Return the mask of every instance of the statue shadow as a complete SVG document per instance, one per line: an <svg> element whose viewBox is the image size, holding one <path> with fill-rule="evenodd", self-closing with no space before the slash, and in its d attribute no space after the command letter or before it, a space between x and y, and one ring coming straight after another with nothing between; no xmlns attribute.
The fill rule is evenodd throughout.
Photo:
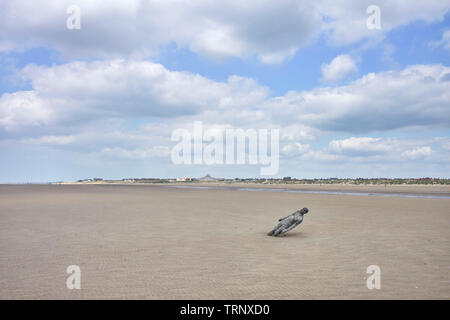
<svg viewBox="0 0 450 320"><path fill-rule="evenodd" d="M285 238L306 238L308 237L307 233L303 232L293 232L291 233L287 233L283 235L275 237L276 236L268 236L266 232L265 235L266 236L272 238L276 238L280 239Z"/></svg>

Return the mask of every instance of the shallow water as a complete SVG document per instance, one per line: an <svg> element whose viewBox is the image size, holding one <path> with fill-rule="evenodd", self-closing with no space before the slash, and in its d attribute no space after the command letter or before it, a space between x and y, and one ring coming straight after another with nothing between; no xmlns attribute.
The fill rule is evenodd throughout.
<svg viewBox="0 0 450 320"><path fill-rule="evenodd" d="M369 192L341 191L317 190L302 190L298 189L276 188L253 188L249 187L243 188L244 187L222 186L168 186L166 187L173 188L199 189L210 190L230 190L241 191L264 192L286 192L291 193L314 194L324 194L341 195L364 196L371 196L386 197L415 198L438 199L450 199L449 195L434 194L402 193Z"/></svg>

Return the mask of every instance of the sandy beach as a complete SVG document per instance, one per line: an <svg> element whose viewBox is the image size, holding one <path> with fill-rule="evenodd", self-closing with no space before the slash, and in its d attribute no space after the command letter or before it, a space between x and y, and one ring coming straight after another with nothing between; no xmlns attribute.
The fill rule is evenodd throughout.
<svg viewBox="0 0 450 320"><path fill-rule="evenodd" d="M172 188L152 185L0 185L0 299L7 299L450 299L450 199L437 199L294 193ZM284 237L277 238L265 236L278 219L302 207L311 209L303 223ZM380 187L383 192L410 192L448 194L448 187ZM66 267L77 264L81 269L81 290L66 289ZM369 290L366 286L368 265L378 265L381 269L381 290ZM358 190L369 190L363 187L352 186Z"/></svg>

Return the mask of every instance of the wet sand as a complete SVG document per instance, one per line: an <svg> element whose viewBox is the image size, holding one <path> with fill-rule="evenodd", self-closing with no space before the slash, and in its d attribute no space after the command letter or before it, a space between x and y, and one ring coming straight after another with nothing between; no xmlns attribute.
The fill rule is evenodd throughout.
<svg viewBox="0 0 450 320"><path fill-rule="evenodd" d="M170 188L151 185L0 185L0 299L7 299L316 299L450 299L450 199L377 197L345 195ZM283 238L265 236L278 219L304 206L310 209L303 223ZM66 285L66 267L75 264L81 267L81 290L67 290ZM366 286L366 267L377 264L381 269L381 290L369 290Z"/></svg>

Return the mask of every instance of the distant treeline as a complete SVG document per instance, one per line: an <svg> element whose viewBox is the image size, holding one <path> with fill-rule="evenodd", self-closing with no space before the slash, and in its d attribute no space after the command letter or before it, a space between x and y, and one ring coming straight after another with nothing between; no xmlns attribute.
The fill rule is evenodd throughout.
<svg viewBox="0 0 450 320"><path fill-rule="evenodd" d="M227 183L235 183L239 182L244 183L284 184L354 184L356 185L363 184L396 185L405 184L440 185L450 185L450 179L432 178L427 177L425 178L327 178L303 179L293 178L288 176L283 178L245 178L223 179L216 179L216 181L206 181L199 179L191 178L185 181L181 181L176 179L152 178L127 178L119 180L103 180L102 178L98 178L78 180L78 182L89 183L93 182L116 183L122 182L129 183L168 183L181 182L185 183L208 182L215 182L219 181Z"/></svg>
<svg viewBox="0 0 450 320"><path fill-rule="evenodd" d="M348 178L333 178L311 179L300 179L289 177L285 177L281 179L243 179L237 178L233 181L247 182L270 183L279 183L302 184L387 184L391 185L398 184L431 184L450 185L450 179L431 178L425 177L427 178L356 178L352 179Z"/></svg>

